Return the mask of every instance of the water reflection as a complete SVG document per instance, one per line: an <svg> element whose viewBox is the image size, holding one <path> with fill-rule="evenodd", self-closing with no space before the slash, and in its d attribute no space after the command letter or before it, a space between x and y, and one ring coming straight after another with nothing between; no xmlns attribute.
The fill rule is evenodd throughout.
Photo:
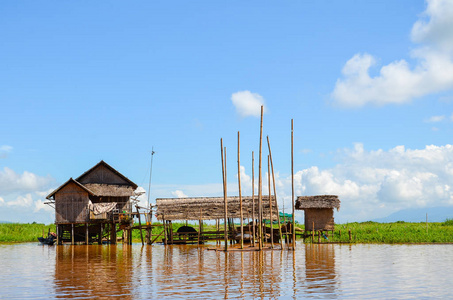
<svg viewBox="0 0 453 300"><path fill-rule="evenodd" d="M337 285L335 269L335 249L333 244L305 244L305 279L304 283L307 294L315 294L317 295L322 294L325 296L336 296Z"/></svg>
<svg viewBox="0 0 453 300"><path fill-rule="evenodd" d="M3 270L0 274L0 299L13 299L97 298L146 299L171 299L184 298L224 299L313 298L447 298L453 294L453 281L450 275L453 264L453 245L310 245L298 244L295 251L229 252L217 252L194 246L169 246L113 245L107 246L89 245L44 247L33 244L17 245L0 245L0 264Z"/></svg>
<svg viewBox="0 0 453 300"><path fill-rule="evenodd" d="M55 274L55 286L57 298L93 298L120 297L123 299L132 299L131 295L131 280L133 271L132 256L132 247L128 245L120 246L113 245L107 246L100 246L94 245L86 246L80 245L78 246L67 246L57 247L56 255Z"/></svg>

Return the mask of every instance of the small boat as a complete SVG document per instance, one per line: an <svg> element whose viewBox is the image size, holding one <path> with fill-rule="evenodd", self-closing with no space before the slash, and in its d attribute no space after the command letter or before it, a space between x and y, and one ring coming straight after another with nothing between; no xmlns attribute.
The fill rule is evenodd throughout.
<svg viewBox="0 0 453 300"><path fill-rule="evenodd" d="M46 238L42 237L38 237L39 242L44 245L53 245L56 241L57 237L55 233L53 232L49 232L47 237Z"/></svg>

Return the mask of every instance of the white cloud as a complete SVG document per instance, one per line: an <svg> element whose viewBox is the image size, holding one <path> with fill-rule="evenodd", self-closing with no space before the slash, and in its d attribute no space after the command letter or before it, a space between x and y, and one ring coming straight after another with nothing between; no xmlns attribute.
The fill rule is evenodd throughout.
<svg viewBox="0 0 453 300"><path fill-rule="evenodd" d="M6 167L0 173L0 189L3 195L19 192L32 192L45 190L49 189L47 188L54 183L54 179L49 176L43 177L27 171L24 171L21 175L12 170Z"/></svg>
<svg viewBox="0 0 453 300"><path fill-rule="evenodd" d="M189 196L185 195L183 191L179 190L174 190L176 191L172 191L171 194L175 197L180 198L184 198Z"/></svg>
<svg viewBox="0 0 453 300"><path fill-rule="evenodd" d="M425 122L430 123L434 123L443 121L445 118L445 116L444 115L441 115L437 116L433 116L425 120Z"/></svg>
<svg viewBox="0 0 453 300"><path fill-rule="evenodd" d="M34 220L44 220L48 222L54 218L54 211L52 207L44 204L44 199L55 187L55 181L52 177L48 176L43 177L27 171L20 174L9 168L6 167L0 171L0 192L1 190L0 206L8 207L8 214L4 213L1 218L4 220L19 222L28 222L30 217Z"/></svg>
<svg viewBox="0 0 453 300"><path fill-rule="evenodd" d="M264 98L260 95L256 93L252 93L249 91L241 91L232 94L231 99L232 102L235 107L238 114L243 117L251 116L258 117L261 115L261 106L264 105ZM264 106L264 112L266 112L266 106Z"/></svg>
<svg viewBox="0 0 453 300"><path fill-rule="evenodd" d="M376 64L376 59L369 54L356 54L346 63L342 71L343 77L337 80L332 97L337 104L349 107L358 107L368 104L383 105L391 103L399 104L409 102L416 98L453 88L453 29L453 2L448 0L429 0L427 8L422 17L414 25L412 29L412 41L423 44L409 54L418 62L412 69L406 60L402 59L381 67L378 76L371 77L368 70Z"/></svg>
<svg viewBox="0 0 453 300"><path fill-rule="evenodd" d="M33 201L32 197L30 193L25 194L27 195L21 196L23 195L18 196L15 200L6 202L6 205L9 206L14 206L27 207L31 207L33 203Z"/></svg>
<svg viewBox="0 0 453 300"><path fill-rule="evenodd" d="M34 202L34 211L35 213L41 211L41 210L47 212L54 212L54 208L44 203L46 201L43 201L40 199Z"/></svg>
<svg viewBox="0 0 453 300"><path fill-rule="evenodd" d="M306 195L329 194L338 194L342 202L342 212L350 220L361 218L365 220L380 217L403 208L451 205L453 197L450 187L453 177L453 145L437 146L431 145L421 149L409 150L402 146L398 146L388 151L379 150L373 151L365 151L362 144L356 144L354 150L346 149L339 152L340 164L330 169L323 170L313 167L297 172L296 181L296 187L299 193Z"/></svg>
<svg viewBox="0 0 453 300"><path fill-rule="evenodd" d="M4 145L0 146L0 159L8 157L9 153L12 151L13 147L7 145Z"/></svg>
<svg viewBox="0 0 453 300"><path fill-rule="evenodd" d="M244 166L240 166L241 185L241 191L243 188L243 186L247 186L250 185L251 179L251 177L250 176L246 174L245 168ZM238 177L236 173L236 178Z"/></svg>

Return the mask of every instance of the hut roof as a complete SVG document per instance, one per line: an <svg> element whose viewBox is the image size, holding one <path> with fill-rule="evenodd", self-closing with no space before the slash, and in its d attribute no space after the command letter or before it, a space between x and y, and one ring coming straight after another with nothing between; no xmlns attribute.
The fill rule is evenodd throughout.
<svg viewBox="0 0 453 300"><path fill-rule="evenodd" d="M97 196L105 196L122 197L126 197L133 196L134 194L134 188L130 186L115 185L109 184L95 184L89 183L91 184L84 184L84 186L88 188L90 190Z"/></svg>
<svg viewBox="0 0 453 300"><path fill-rule="evenodd" d="M224 197L196 197L194 198L160 198L156 199L157 209L157 218L161 220L164 218L166 220L205 220L224 219ZM240 218L240 205L239 196L234 197L227 197L228 207L228 218ZM253 204L251 196L242 196L243 208L243 217L245 218L252 217L252 212ZM270 220L270 213L269 209L270 205L269 200L269 196L262 196L263 210L263 217ZM271 196L272 204L273 219L277 220L277 211L275 197ZM258 196L254 197L255 216L258 215Z"/></svg>
<svg viewBox="0 0 453 300"><path fill-rule="evenodd" d="M295 208L299 210L314 208L336 208L338 211L340 207L340 201L337 195L318 195L316 196L298 196L295 204Z"/></svg>
<svg viewBox="0 0 453 300"><path fill-rule="evenodd" d="M78 181L82 181L82 179L92 172L97 168L101 166L103 166L110 170L111 171L124 180L132 186L134 190L138 187L135 183L130 180L125 176L119 172L111 166L102 160L100 162L85 172L77 178L75 179Z"/></svg>
<svg viewBox="0 0 453 300"><path fill-rule="evenodd" d="M51 198L55 196L54 195L64 187L70 183L74 183L75 184L84 190L88 192L88 194L93 195L95 195L95 193L88 188L72 178L69 179L69 180L56 189L45 198L51 200L53 199Z"/></svg>
<svg viewBox="0 0 453 300"><path fill-rule="evenodd" d="M53 200L56 193L62 189L63 187L72 182L88 192L89 195L103 197L129 197L134 195L134 192L137 187L137 185L131 181L112 167L102 160L100 162L77 178L76 179L70 178L69 180L59 187L46 197L46 199ZM109 170L109 172L114 173L117 177L121 178L120 182L122 183L126 182L127 184L98 183L89 182L83 182L84 177L95 171L99 167L103 167Z"/></svg>

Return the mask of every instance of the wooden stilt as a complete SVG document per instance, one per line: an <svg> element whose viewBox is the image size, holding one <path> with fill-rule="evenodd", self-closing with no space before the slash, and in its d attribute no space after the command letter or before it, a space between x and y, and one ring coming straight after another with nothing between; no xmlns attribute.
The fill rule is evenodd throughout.
<svg viewBox="0 0 453 300"><path fill-rule="evenodd" d="M269 151L270 161L272 176L273 185L274 195L276 206L278 222L279 232L280 240L280 244L282 250L283 248L283 238L282 234L280 218L279 213L279 209L277 197L276 193L276 189L274 172L272 156L270 144L269 140L269 136L267 136L267 139Z"/></svg>
<svg viewBox="0 0 453 300"><path fill-rule="evenodd" d="M294 251L295 249L295 244L296 246L295 239L296 239L295 232L295 202L294 183L294 166L293 143L293 118L291 121L291 170L292 190L292 246Z"/></svg>
<svg viewBox="0 0 453 300"><path fill-rule="evenodd" d="M243 225L243 207L241 189L241 183L240 160L240 133L238 130L238 186L239 190L240 210L240 216L241 236L241 241L240 248L243 249L244 240Z"/></svg>
<svg viewBox="0 0 453 300"><path fill-rule="evenodd" d="M200 243L201 241L201 220L202 216L201 211L201 207L200 210L200 219L198 219L198 245L202 244Z"/></svg>
<svg viewBox="0 0 453 300"><path fill-rule="evenodd" d="M71 227L71 244L74 245L75 245L74 232L74 225L72 222Z"/></svg>
<svg viewBox="0 0 453 300"><path fill-rule="evenodd" d="M152 220L153 214L152 206L150 203L149 210L149 225L147 229L148 231L149 241L148 239L148 244L152 244L153 238L152 230L153 224Z"/></svg>
<svg viewBox="0 0 453 300"><path fill-rule="evenodd" d="M99 246L100 245L102 244L103 228L103 224L101 222L99 228L98 242L97 240Z"/></svg>
<svg viewBox="0 0 453 300"><path fill-rule="evenodd" d="M222 168L223 183L224 201L224 233L225 251L228 251L228 241L227 222L227 187L226 183L227 179L226 174L226 149L225 147L225 152L224 154L223 141L222 139L220 140L221 144L221 148Z"/></svg>
<svg viewBox="0 0 453 300"><path fill-rule="evenodd" d="M85 242L87 246L89 243L89 232L88 223L86 223L85 225L86 227L86 229Z"/></svg>
<svg viewBox="0 0 453 300"><path fill-rule="evenodd" d="M139 222L140 234L142 245L144 245L144 242L142 230L141 219L139 209L137 204L136 207Z"/></svg>
<svg viewBox="0 0 453 300"><path fill-rule="evenodd" d="M117 237L116 224L114 220L111 224L110 232L111 236L111 241L110 241L111 243L116 245L117 243ZM101 244L102 242L102 231L101 233ZM102 230L102 226L101 224L101 228Z"/></svg>
<svg viewBox="0 0 453 300"><path fill-rule="evenodd" d="M274 246L273 239L273 214L272 212L273 208L271 190L271 184L270 161L270 157L268 154L268 186L269 194L268 192L269 198L269 202L270 208L269 206L270 214L270 234L271 244L271 248L272 250Z"/></svg>
<svg viewBox="0 0 453 300"><path fill-rule="evenodd" d="M60 230L60 225L57 224L56 226L56 230L57 238L56 244L59 245L61 244L61 239L60 234L61 228Z"/></svg>
<svg viewBox="0 0 453 300"><path fill-rule="evenodd" d="M173 243L173 228L172 221L170 220L168 221L169 225L169 231L170 241L172 245Z"/></svg>
<svg viewBox="0 0 453 300"><path fill-rule="evenodd" d="M263 242L262 213L262 142L263 120L263 112L265 107L261 106L261 115L260 130L260 134L259 155L259 173L258 194L259 216L259 250L262 250L263 246Z"/></svg>
<svg viewBox="0 0 453 300"><path fill-rule="evenodd" d="M166 226L165 214L163 212L162 219L163 224L164 240L164 245L167 245L168 243L168 238Z"/></svg>
<svg viewBox="0 0 453 300"><path fill-rule="evenodd" d="M253 247L255 246L256 226L255 208L254 189L254 153L252 150L252 225L253 229L252 236L252 243Z"/></svg>

